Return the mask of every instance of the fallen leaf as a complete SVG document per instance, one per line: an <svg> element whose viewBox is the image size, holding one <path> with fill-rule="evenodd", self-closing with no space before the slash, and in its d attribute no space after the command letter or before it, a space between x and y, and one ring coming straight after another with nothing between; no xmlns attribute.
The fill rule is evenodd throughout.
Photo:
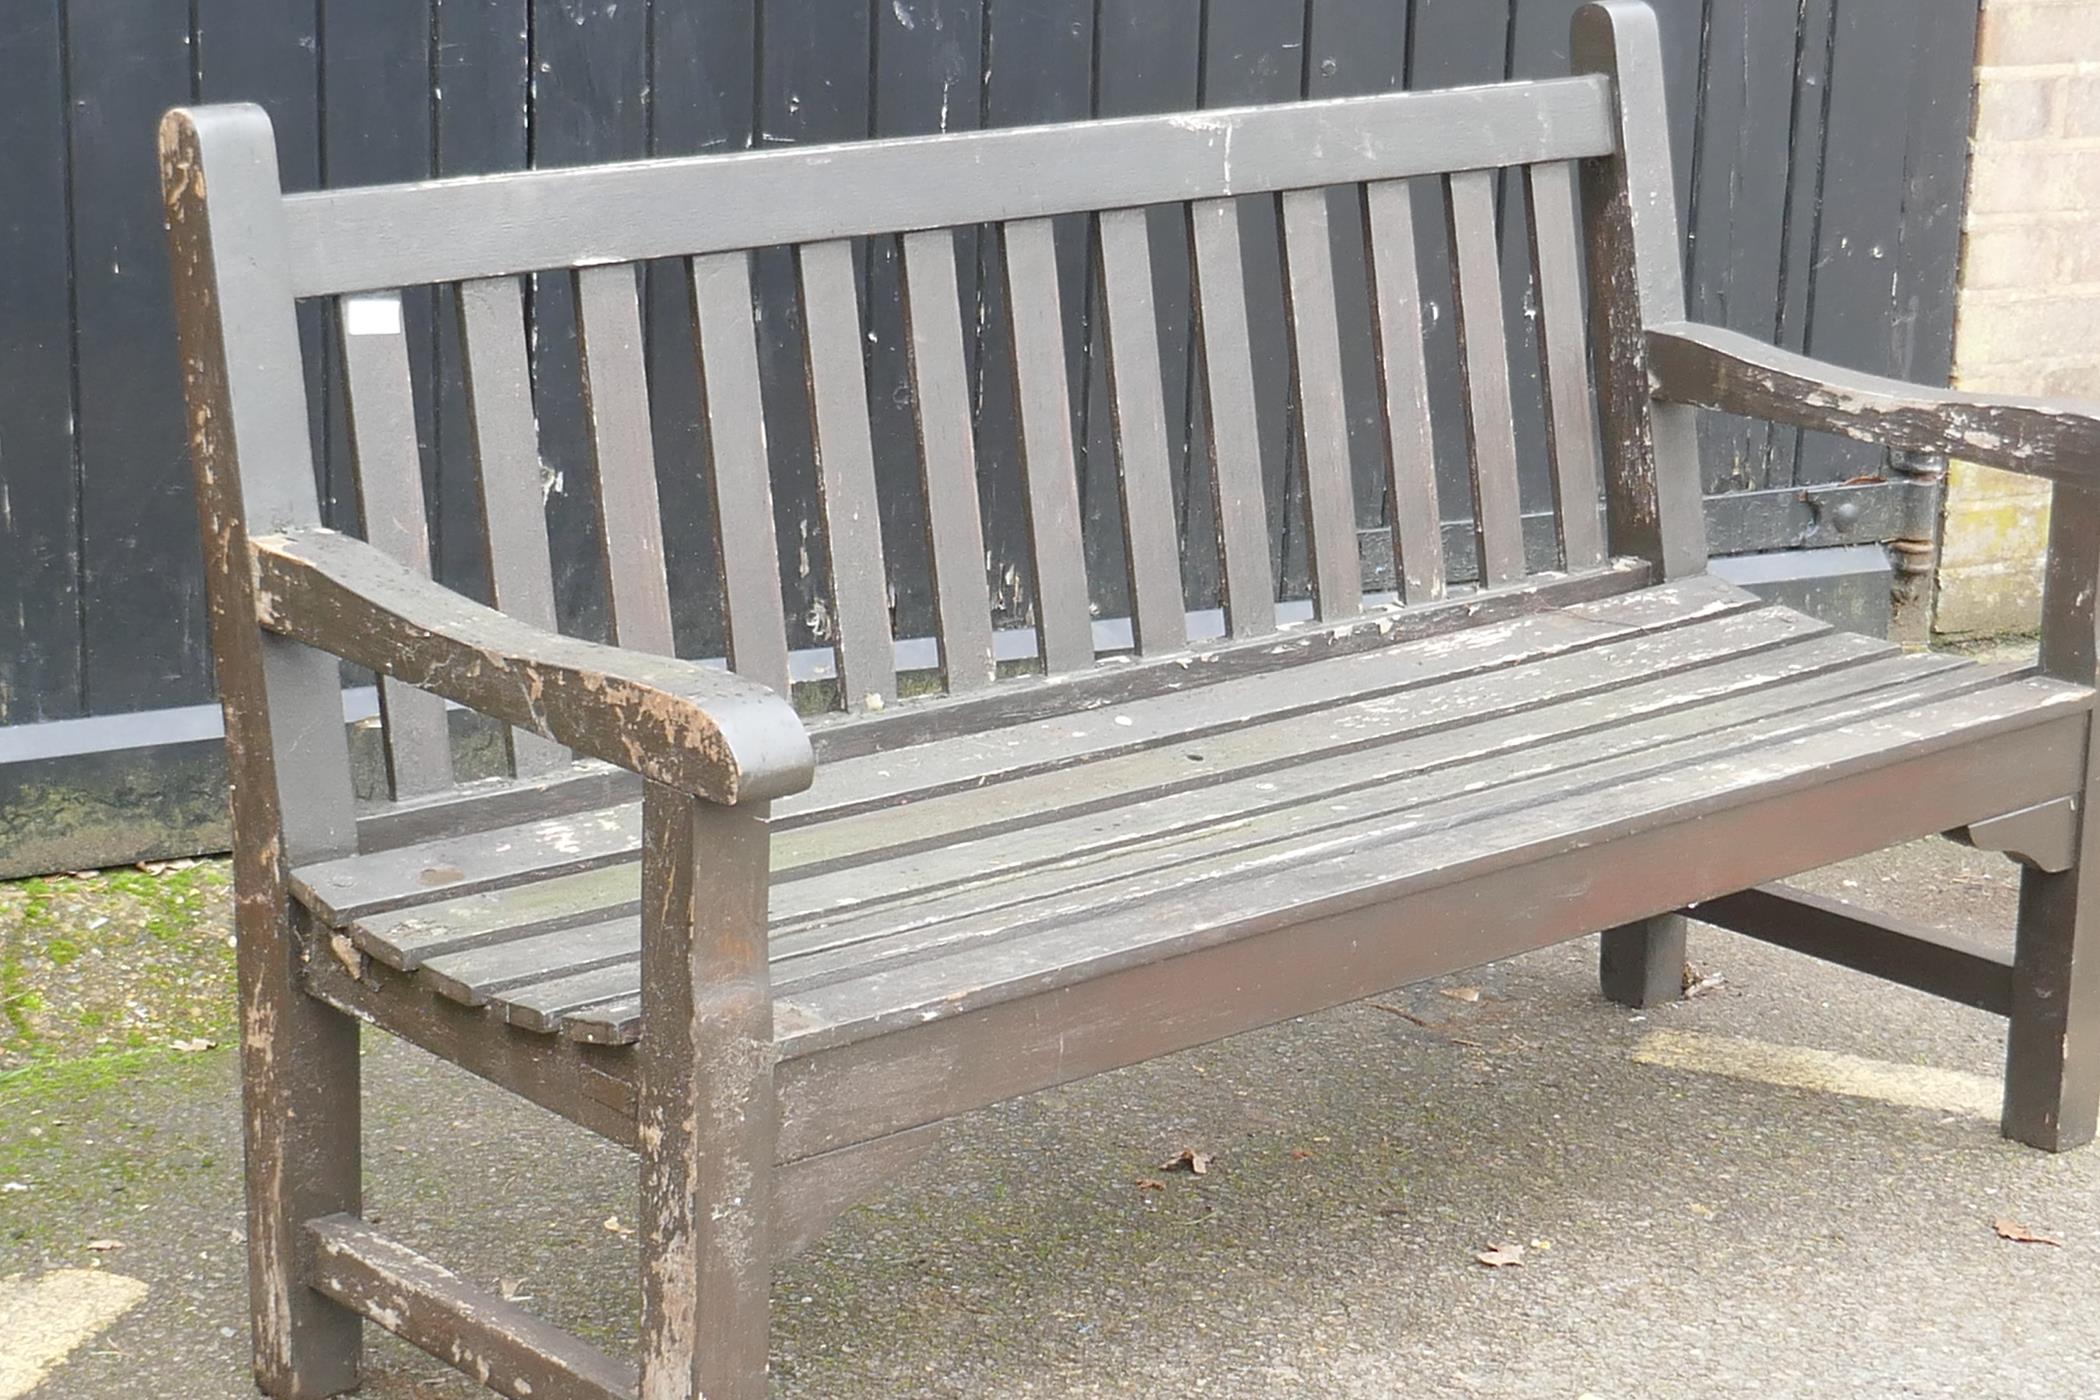
<svg viewBox="0 0 2100 1400"><path fill-rule="evenodd" d="M635 1234L635 1230L622 1224L617 1215L609 1215L602 1223L603 1228L608 1232L624 1237L630 1237Z"/></svg>
<svg viewBox="0 0 2100 1400"><path fill-rule="evenodd" d="M1178 1155L1158 1164L1157 1169L1163 1171L1185 1170L1199 1176L1208 1174L1215 1157L1213 1153L1201 1152L1191 1148L1185 1148Z"/></svg>
<svg viewBox="0 0 2100 1400"><path fill-rule="evenodd" d="M1726 977L1718 972L1699 976L1688 981L1683 990L1683 996L1687 999L1696 999L1714 994L1722 990L1728 985Z"/></svg>
<svg viewBox="0 0 2100 1400"><path fill-rule="evenodd" d="M126 1248L122 1241L105 1238L88 1241L83 1248L90 1252L100 1254L113 1253Z"/></svg>
<svg viewBox="0 0 2100 1400"><path fill-rule="evenodd" d="M1293 1148L1290 1154L1292 1159L1301 1161L1313 1158L1316 1154L1308 1148Z"/></svg>
<svg viewBox="0 0 2100 1400"><path fill-rule="evenodd" d="M1467 986L1463 987L1440 989L1440 995L1455 1000L1468 1003L1476 1003L1480 1001L1482 996L1481 990L1476 987Z"/></svg>
<svg viewBox="0 0 2100 1400"><path fill-rule="evenodd" d="M2054 1247L2063 1247L2060 1239L2036 1231L2025 1225L2008 1218L1999 1218L1992 1223L1997 1235L2002 1239L2016 1243L2044 1245Z"/></svg>
<svg viewBox="0 0 2100 1400"><path fill-rule="evenodd" d="M1524 1245L1504 1242L1476 1254L1476 1260L1482 1265L1495 1269L1522 1266L1526 1250Z"/></svg>
<svg viewBox="0 0 2100 1400"><path fill-rule="evenodd" d="M199 1053L216 1048L216 1042L205 1038L177 1040L170 1043L170 1048L181 1053Z"/></svg>
<svg viewBox="0 0 2100 1400"><path fill-rule="evenodd" d="M523 1301L530 1300L532 1295L523 1292L523 1280L515 1277L499 1278L499 1296L506 1301Z"/></svg>
<svg viewBox="0 0 2100 1400"><path fill-rule="evenodd" d="M1153 1178L1138 1178L1134 1184L1142 1191L1165 1191L1165 1183Z"/></svg>
<svg viewBox="0 0 2100 1400"><path fill-rule="evenodd" d="M102 872L94 869L80 869L66 872L72 879L85 881L94 879Z"/></svg>

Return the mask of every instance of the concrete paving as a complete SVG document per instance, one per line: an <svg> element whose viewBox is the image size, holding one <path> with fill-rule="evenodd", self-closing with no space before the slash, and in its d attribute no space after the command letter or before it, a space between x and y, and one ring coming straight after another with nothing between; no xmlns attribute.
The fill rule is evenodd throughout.
<svg viewBox="0 0 2100 1400"><path fill-rule="evenodd" d="M988 1111L956 1125L941 1147L782 1272L774 1295L776 1393L782 1396L2100 1397L2100 1151L2052 1157L2002 1143L1988 1114L2003 1030L1995 1019L1704 928L1693 939L1701 996L1643 1016L1595 995L1592 940L1431 983ZM0 1190L0 1272L23 1286L60 1270L95 1266L144 1282L145 1296L60 1361L33 1397L212 1400L253 1394L246 1378L233 1060L220 1050L181 1058L0 1123L0 1146L21 1190ZM367 1056L370 1211L420 1249L613 1347L633 1339L633 1170L625 1155L420 1055L374 1038ZM2009 938L2014 868L2003 859L1932 842L1819 873L1810 884L1911 915ZM368 1394L390 1399L477 1394L419 1354L375 1332ZM1217 1154L1207 1176L1158 1169L1184 1147ZM1993 1222L2015 1222L2059 1245L2005 1241ZM1478 1254L1522 1245L1522 1264L1490 1269Z"/></svg>

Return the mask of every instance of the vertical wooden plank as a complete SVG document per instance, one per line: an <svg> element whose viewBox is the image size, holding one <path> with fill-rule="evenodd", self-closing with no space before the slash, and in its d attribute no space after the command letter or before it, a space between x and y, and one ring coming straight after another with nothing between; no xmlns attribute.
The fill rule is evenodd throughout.
<svg viewBox="0 0 2100 1400"><path fill-rule="evenodd" d="M745 253L729 253L693 259L691 267L691 317L702 376L708 451L706 473L717 531L715 544L727 622L728 654L735 672L789 695L790 680L782 586L774 535L757 524L774 518L767 430L762 404L749 259Z"/></svg>
<svg viewBox="0 0 2100 1400"><path fill-rule="evenodd" d="M650 427L650 405L635 267L622 264L578 269L573 292L579 321L584 407L590 431L610 607L610 635L623 647L669 655L674 649L657 473Z"/></svg>
<svg viewBox="0 0 2100 1400"><path fill-rule="evenodd" d="M1094 658L1074 455L1075 447L1064 353L1066 340L1052 222L1026 219L1000 226L1005 298L1012 329L1012 368L1021 450L1040 657L1051 674L1089 667Z"/></svg>
<svg viewBox="0 0 2100 1400"><path fill-rule="evenodd" d="M392 292L343 298L337 307L338 350L344 369L351 471L369 543L427 578L431 566L415 408L402 297ZM453 770L444 700L389 677L380 677L379 688L390 789L396 799L442 789L450 783Z"/></svg>
<svg viewBox="0 0 2100 1400"><path fill-rule="evenodd" d="M527 112L530 99L529 0L447 0L433 8L433 174L445 176L477 175L524 168L528 158ZM457 310L434 312L436 473L433 560L438 581L487 602L491 595L480 513L473 416L468 401Z"/></svg>
<svg viewBox="0 0 2100 1400"><path fill-rule="evenodd" d="M1177 650L1187 643L1186 610L1184 606L1156 318L1149 228L1144 210L1112 210L1097 216L1097 240L1101 299L1105 314L1122 529L1136 647L1141 654Z"/></svg>
<svg viewBox="0 0 2100 1400"><path fill-rule="evenodd" d="M1317 614L1323 621L1354 617L1361 609L1361 566L1356 538L1338 330L1335 319L1335 283L1326 191L1286 190L1280 199L1280 224L1286 259L1285 308L1291 339L1292 392L1296 406L1301 461L1307 500L1309 562Z"/></svg>
<svg viewBox="0 0 2100 1400"><path fill-rule="evenodd" d="M520 287L514 278L496 278L461 284L458 293L465 383L473 436L483 554L488 562L493 607L532 625L552 629L556 623L545 507L544 467L540 458ZM566 750L533 733L513 729L510 740L514 771L520 776L536 775L567 761Z"/></svg>
<svg viewBox="0 0 2100 1400"><path fill-rule="evenodd" d="M209 695L203 585L180 426L183 422L178 364L166 330L172 313L149 134L164 110L193 96L188 10L153 0L69 0L66 42L70 104L80 489L86 701L90 713L107 714L204 701Z"/></svg>
<svg viewBox="0 0 2100 1400"><path fill-rule="evenodd" d="M1231 636L1262 635L1276 628L1276 595L1259 442L1259 430L1238 209L1232 199L1194 201L1187 209L1194 285L1196 363L1191 402L1202 407L1202 431L1192 439L1192 458L1199 443L1210 464L1210 515L1222 562L1224 604ZM1197 529L1197 516L1192 508L1190 531Z"/></svg>
<svg viewBox="0 0 2100 1400"><path fill-rule="evenodd" d="M902 238L904 314L926 524L926 537L944 676L949 693L960 694L982 689L996 677L996 666L985 572L984 539L975 471L976 457L958 288L956 242L948 230L910 233Z"/></svg>
<svg viewBox="0 0 2100 1400"><path fill-rule="evenodd" d="M1806 350L1827 140L1836 0L1801 0L1798 18L1788 142L1789 164L1779 292L1777 345L1797 351ZM1771 427L1767 485L1794 485L1798 480L1800 447L1804 434L1801 430Z"/></svg>
<svg viewBox="0 0 2100 1400"><path fill-rule="evenodd" d="M360 1319L303 1285L300 1232L310 1218L359 1209L361 1188L357 1025L304 993L286 873L290 865L353 853L356 837L336 660L260 630L247 545L250 535L319 521L290 279L279 257L285 240L274 147L267 123L250 107L171 113L160 130L169 255L182 291L175 301L201 537L206 542L215 666L223 708L234 808L234 865L252 1353L258 1382L276 1394L329 1395L356 1385Z"/></svg>
<svg viewBox="0 0 2100 1400"><path fill-rule="evenodd" d="M1688 310L1694 320L1735 329L1767 343L1778 339L1792 167L1797 29L1804 15L1801 5L1774 6L1761 0L1711 0L1707 65L1711 78L1699 87L1700 115L1687 220L1689 225ZM1761 489L1772 484L1774 430L1760 420L1706 412L1699 417L1700 449L1707 491Z"/></svg>
<svg viewBox="0 0 2100 1400"><path fill-rule="evenodd" d="M831 611L831 565L824 548L821 494L805 368L804 323L792 250L771 247L754 253L752 268L758 311L759 354L777 514L773 517L779 558L794 563L786 578L792 644L797 647L836 646L838 621ZM759 145L864 139L869 133L871 6L766 4L760 13L756 104Z"/></svg>
<svg viewBox="0 0 2100 1400"><path fill-rule="evenodd" d="M434 119L431 86L431 0L319 0L320 88L328 97L319 119L328 185L335 188L423 179L433 174ZM325 414L324 518L351 529L359 517L353 475L353 449L340 359L341 327L323 343L328 358L325 394L319 403ZM400 295L413 378L430 380L435 352L434 297L427 288L403 288ZM425 500L436 502L440 488L435 435L436 395L426 394L415 404L415 424ZM252 8L233 0L236 12Z"/></svg>
<svg viewBox="0 0 2100 1400"><path fill-rule="evenodd" d="M995 618L1003 626L1067 609L1030 590L1042 584L1030 561L1038 553L1030 525L1034 482L1016 388L1018 369L1012 362L1017 328L1007 292L1014 279L1005 271L1003 240L992 236L981 243L976 338L979 474L994 587ZM1011 4L988 3L984 20L983 125L997 127L1083 119L1092 111L1093 6L1078 4ZM1089 262L1085 217L1058 219L1049 238L1057 304L1065 318L1056 347L1067 384L1083 383ZM1059 394L1069 416L1067 470L1074 474L1075 529L1086 539L1076 481L1082 466L1084 402L1067 386ZM1095 597L1082 562L1078 580L1083 599L1120 612L1120 578L1109 574L1107 590ZM1063 656L1079 665L1077 644Z"/></svg>
<svg viewBox="0 0 2100 1400"><path fill-rule="evenodd" d="M958 598L986 597L986 559L979 548L972 582L959 575L942 582L939 528L929 520L935 506L922 490L921 423L924 411L915 398L912 333L907 324L905 270L898 237L868 239L865 320L871 424L883 534L892 546L888 560L895 632L903 637L939 633L944 625L943 589ZM982 95L984 0L907 0L873 7L872 135L884 137L971 130L979 126ZM970 299L975 303L979 233L973 226L947 241L951 282L959 244L962 265L969 269ZM964 686L977 669L965 642ZM966 416L970 405L967 378L958 383ZM934 539L937 548L923 556L915 544ZM977 491L973 461L969 497L974 512ZM969 529L981 538L981 523Z"/></svg>
<svg viewBox="0 0 2100 1400"><path fill-rule="evenodd" d="M1369 260L1359 189L1334 189L1328 193L1337 295L1337 313L1355 507L1360 530L1390 525L1392 503L1385 498L1389 483ZM1305 63L1305 95L1309 98L1329 98L1395 92L1406 87L1410 4L1387 0L1316 0L1308 6Z"/></svg>
<svg viewBox="0 0 2100 1400"><path fill-rule="evenodd" d="M1191 481L1192 366L1190 253L1183 210L1163 207L1146 211L1154 282L1154 310L1161 361L1167 448L1177 513L1182 590L1191 608L1215 606L1220 596L1220 565L1207 504L1209 484ZM1203 0L1100 0L1095 15L1094 114L1103 118L1194 109L1199 105ZM1087 478L1082 491L1090 512L1099 512L1120 498L1112 480L1116 464L1112 402L1097 286L1094 307L1090 312L1086 386ZM1126 575L1120 531L1089 528L1090 573Z"/></svg>
<svg viewBox="0 0 2100 1400"><path fill-rule="evenodd" d="M648 3L609 4L602 0L532 0L531 162L537 167L566 166L640 157L648 154ZM601 550L600 493L592 490L593 444L583 401L577 314L572 277L554 271L533 276L529 305L534 396L547 478L546 506L557 615L569 634L599 639L610 638L609 570Z"/></svg>
<svg viewBox="0 0 2100 1400"><path fill-rule="evenodd" d="M1679 225L1665 133L1660 44L1653 13L1640 5L1588 5L1577 13L1571 37L1571 64L1576 72L1601 72L1614 78L1618 154L1583 162L1581 173L1591 294L1591 343L1606 460L1610 552L1650 559L1665 580L1703 571L1706 545L1693 410L1654 403L1649 390L1644 327L1683 317L1684 303Z"/></svg>
<svg viewBox="0 0 2100 1400"><path fill-rule="evenodd" d="M1472 490L1470 453L1466 432L1466 389L1461 376L1452 294L1453 267L1443 183L1434 179L1412 180L1421 287L1426 300L1425 343L1440 500L1451 522L1471 515ZM1500 81L1505 77L1513 20L1511 0L1414 0L1407 84L1410 90L1428 90ZM1454 565L1453 578L1474 576Z"/></svg>
<svg viewBox="0 0 2100 1400"><path fill-rule="evenodd" d="M823 525L830 564L830 600L836 639L842 708L879 708L896 694L895 653L888 608L888 584L880 525L862 353L862 339L853 243L842 240L803 245L797 254L805 328L806 364Z"/></svg>
<svg viewBox="0 0 2100 1400"><path fill-rule="evenodd" d="M1291 351L1283 302L1283 257L1273 196L1239 199L1241 258L1246 287L1250 359L1258 434L1254 440L1262 467L1272 565L1282 596L1302 597L1311 591L1303 518L1305 505L1294 404L1291 395ZM1209 0L1205 14L1201 103L1206 107L1293 100L1302 97L1306 0Z"/></svg>
<svg viewBox="0 0 2100 1400"><path fill-rule="evenodd" d="M690 311L690 273L683 258L650 264L645 273L649 381L660 503L666 524L665 551L675 636L684 655L707 657L727 655L725 608L720 594L711 493L706 480L707 454ZM754 140L757 0L689 0L651 6L650 150L654 156L675 156L748 149Z"/></svg>
<svg viewBox="0 0 2100 1400"><path fill-rule="evenodd" d="M1564 567L1571 570L1598 567L1605 557L1600 507L1601 477L1583 310L1583 281L1572 167L1566 162L1528 166L1529 245L1537 292L1552 478Z"/></svg>
<svg viewBox="0 0 2100 1400"><path fill-rule="evenodd" d="M1393 540L1397 591L1404 603L1430 601L1444 596L1447 582L1425 350L1422 300L1412 195L1405 181L1380 181L1364 187L1363 218L1371 268L1370 288L1387 477L1386 516Z"/></svg>
<svg viewBox="0 0 2100 1400"><path fill-rule="evenodd" d="M644 1034L639 1048L640 1222L643 1286L640 1350L641 1395L660 1400L760 1400L766 1395L772 1169L779 1120L772 1075L774 1032L767 949L768 835L763 804L728 809L651 782L644 797L642 984Z"/></svg>
<svg viewBox="0 0 2100 1400"><path fill-rule="evenodd" d="M0 145L0 188L11 193L0 205L0 487L7 505L0 513L0 597L14 606L0 605L0 726L71 717L82 714L82 632L72 369L75 336L71 316L71 211L66 168L68 145L61 0L18 0L0 33L0 129L11 134Z"/></svg>
<svg viewBox="0 0 2100 1400"><path fill-rule="evenodd" d="M1491 172L1469 171L1446 176L1449 239L1452 249L1456 333L1470 457L1481 580L1484 586L1502 585L1522 578L1525 568L1507 344L1505 339L1499 260L1495 234L1495 177Z"/></svg>

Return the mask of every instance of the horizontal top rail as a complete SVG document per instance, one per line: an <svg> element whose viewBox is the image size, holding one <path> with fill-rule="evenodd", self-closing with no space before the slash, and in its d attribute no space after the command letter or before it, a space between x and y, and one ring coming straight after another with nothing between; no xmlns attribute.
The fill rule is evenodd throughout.
<svg viewBox="0 0 2100 1400"><path fill-rule="evenodd" d="M1606 78L1589 76L1255 107L522 172L300 194L286 198L293 291L305 297L945 227L1604 155L1614 149Z"/></svg>

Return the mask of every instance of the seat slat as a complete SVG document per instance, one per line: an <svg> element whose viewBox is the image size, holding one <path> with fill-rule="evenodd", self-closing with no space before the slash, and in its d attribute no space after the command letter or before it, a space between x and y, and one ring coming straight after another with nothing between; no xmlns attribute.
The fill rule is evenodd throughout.
<svg viewBox="0 0 2100 1400"><path fill-rule="evenodd" d="M1054 674L1087 669L1095 661L1078 492L1076 453L1067 377L1063 319L1052 222L1038 218L1001 225L1005 287L1012 325L1013 363L1035 587L1035 608L1040 652L1046 671Z"/></svg>
<svg viewBox="0 0 2100 1400"><path fill-rule="evenodd" d="M402 299L397 291L342 298L337 316L358 496L367 542L427 578L431 570L429 537ZM452 782L452 760L445 701L391 677L380 678L379 692L390 792L397 799L443 790Z"/></svg>
<svg viewBox="0 0 2100 1400"><path fill-rule="evenodd" d="M912 795L950 790L1308 712L1352 699L1417 691L1461 678L1522 668L1522 663L1669 630L1678 614L1725 622L1732 614L1711 611L1722 600L1744 609L1756 600L1737 589L1679 589L1674 609L1658 607L1637 626L1546 613L1442 639L1300 666L1287 673L1216 682L1187 692L1134 701L1107 713L1083 713L919 745L907 759L882 753L822 766L810 791L774 804L776 826L801 825L822 815L887 806ZM390 908L456 898L469 878L507 885L520 872L584 868L612 862L635 819L632 806L528 823L302 867L293 874L312 906L339 923ZM1775 623L1754 623L1742 636L1774 637L1806 623L1774 611Z"/></svg>
<svg viewBox="0 0 2100 1400"><path fill-rule="evenodd" d="M644 355L645 349L634 266L618 264L578 269L575 284L585 410L594 454L613 637L621 647L666 655L675 652Z"/></svg>
<svg viewBox="0 0 2100 1400"><path fill-rule="evenodd" d="M1269 735L1233 734L1203 744L1201 770L1175 769L1176 750L1154 751L1064 775L1046 775L981 792L928 799L891 816L914 818L892 830L888 848L866 841L878 863L786 879L774 914L781 927L810 928L868 918L887 899L911 903L950 885L979 883L1050 861L1120 858L1127 843L1159 840L1288 806L1338 801L1367 788L1463 767L1462 783L1481 781L1490 759L1513 772L1541 771L1560 763L1565 743L1658 716L1693 727L1713 724L1716 708L1735 701L1738 718L1753 718L1804 694L1839 694L1888 682L1890 649L1836 634L1744 656L1727 656L1642 681L1620 681L1568 699L1497 707L1477 722L1455 730L1407 723L1374 701L1335 712L1332 730L1298 752L1289 745L1307 739L1307 724L1278 725ZM976 808L999 825L977 841L942 846L923 837L941 824L943 807L951 813ZM848 817L819 829L836 847L848 844L869 817ZM1904 676L1950 668L1944 661L1895 663ZM1032 801L1032 819L1015 817Z"/></svg>
<svg viewBox="0 0 2100 1400"><path fill-rule="evenodd" d="M1103 752L1081 767L1092 718L1065 727L1035 726L1015 736L1044 757L986 746L928 757L931 769L953 766L950 782L872 804L863 795L883 792L878 759L853 760L831 771L849 780L843 790L820 795L829 805L796 811L781 803L775 818L787 823L775 846L775 920L790 921L912 890L942 861L990 870L1013 862L1006 833L1046 823L1068 811L1083 830L1088 812L1119 803L1171 799L1244 778L1252 795L1276 791L1263 776L1274 769L1329 765L1337 792L1398 763L1397 773L1434 759L1389 747L1432 737L1457 714L1471 721L1462 736L1436 751L1461 752L1459 746L1544 742L1563 723L1594 723L1600 707L1619 706L1626 714L1827 668L1854 665L1891 650L1887 643L1841 635L1783 610L1764 610L1707 626L1659 655L1647 637L1626 637L1601 649L1538 654L1525 664L1399 692L1370 690L1356 698L1327 697L1325 706L1244 721L1215 710L1199 734L1160 734L1141 712L1123 714L1136 747ZM499 942L507 929L529 933L632 912L638 895L632 866L587 871L404 910L357 916L351 932L360 947L394 968L409 969L441 953ZM508 833L493 844L503 853L529 845L577 844L572 829ZM453 846L428 858L479 867L495 860ZM398 890L417 863L405 861L387 877ZM302 870L306 883L326 889L324 874ZM875 872L864 864L885 853L892 863ZM1269 800L1257 795L1229 799L1258 806ZM368 878L385 868L361 867Z"/></svg>
<svg viewBox="0 0 2100 1400"><path fill-rule="evenodd" d="M1397 592L1406 604L1433 601L1444 596L1447 582L1433 439L1413 202L1406 181L1379 181L1364 187L1364 205L1375 351L1380 369L1381 420L1387 457L1389 525L1395 551Z"/></svg>
<svg viewBox="0 0 2100 1400"><path fill-rule="evenodd" d="M1186 607L1181 585L1180 544L1169 457L1149 227L1144 209L1109 210L1098 215L1096 239L1108 335L1109 375L1126 560L1136 651L1152 654L1181 650L1187 643Z"/></svg>
<svg viewBox="0 0 2100 1400"><path fill-rule="evenodd" d="M1229 636L1264 636L1277 628L1276 589L1270 556L1269 519L1262 470L1238 210L1233 200L1194 200L1189 207L1195 335L1204 419Z"/></svg>
<svg viewBox="0 0 2100 1400"><path fill-rule="evenodd" d="M1361 612L1362 584L1353 495L1328 202L1325 190L1291 190L1282 195L1280 218L1286 255L1285 306L1292 351L1292 395L1307 496L1308 540L1317 615L1324 620L1346 619Z"/></svg>
<svg viewBox="0 0 2100 1400"><path fill-rule="evenodd" d="M1116 891L1089 890L1073 901L1048 900L968 929L966 940L935 957L883 970L880 975L800 988L780 1000L783 1055L792 1059L841 1040L961 1014L979 1006L1075 982L1120 967L1181 955L1231 937L1393 897L1405 888L1445 883L1637 832L1645 826L1715 813L1743 801L1768 797L2075 713L2086 693L2050 682L2019 678L1948 697L1895 706L1869 696L1785 718L1787 737L1741 735L1725 752L1656 765L1646 753L1629 761L1639 772L1613 781L1599 771L1575 791L1564 790L1560 775L1507 789L1492 806L1464 795L1454 800L1454 822L1409 835L1419 812L1379 816L1351 830L1324 833L1310 848L1286 838L1259 852L1238 851L1215 863L1199 861L1135 878Z"/></svg>
<svg viewBox="0 0 2100 1400"><path fill-rule="evenodd" d="M465 383L471 419L482 530L494 607L524 622L550 631L556 627L542 467L534 412L521 290L516 278L503 277L462 283L457 288ZM522 778L547 772L569 761L568 750L527 730L509 731L513 771Z"/></svg>
<svg viewBox="0 0 2100 1400"><path fill-rule="evenodd" d="M806 359L821 506L829 551L831 615L835 622L842 708L880 708L896 696L895 652L878 507L853 244L842 240L805 245L798 250L798 269L805 324Z"/></svg>
<svg viewBox="0 0 2100 1400"><path fill-rule="evenodd" d="M734 251L690 259L691 307L702 381L709 456L705 475L712 494L716 526L716 549L727 624L729 657L736 672L786 695L790 688L784 600L773 521L773 500L762 402L748 253Z"/></svg>
<svg viewBox="0 0 2100 1400"><path fill-rule="evenodd" d="M1124 873L1068 863L908 907L917 924L877 915L859 943L840 943L845 927L774 937L774 979L784 1035L797 1055L834 1041L817 1026L867 1016L894 1026L891 1013L931 1017L1027 986L1038 988L1081 975L1074 962L1104 958L1111 965L1157 954L1132 949L1169 940L1194 947L1222 935L1260 904L1249 881L1297 878L1318 881L1310 895L1396 880L1437 878L1544 811L1581 804L1593 823L1679 801L1672 779L1689 768L1717 779L1680 796L1702 811L1823 763L1866 762L1927 747L1903 720L1924 709L1986 726L2030 722L2043 711L2067 714L2081 698L2065 686L2034 691L2004 668L1980 668L1947 658L1892 656L1865 667L1797 679L1762 697L1744 695L1703 709L1658 709L1642 720L1573 733L1550 755L1521 754L1361 789L1348 800L1281 803L1253 821L1226 820L1207 831L1208 841L1118 852ZM539 1026L586 1040L620 1043L637 1030L638 969L628 962L499 996L526 1002ZM1230 887L1244 907L1210 897ZM1059 836L1044 832L1043 847L1054 850ZM935 1007L932 987L954 1001ZM1832 733L1848 737L1833 754ZM1803 748L1824 755L1803 763Z"/></svg>
<svg viewBox="0 0 2100 1400"><path fill-rule="evenodd" d="M1579 221L1572 168L1564 163L1527 166L1530 255L1538 290L1544 392L1556 509L1565 567L1574 570L1598 566L1606 557L1601 510L1602 471L1588 363L1587 325L1584 313Z"/></svg>
<svg viewBox="0 0 2100 1400"><path fill-rule="evenodd" d="M1525 568L1512 398L1496 236L1495 172L1474 169L1447 176L1446 185L1460 369L1463 381L1481 576L1484 587L1508 584L1523 576Z"/></svg>
<svg viewBox="0 0 2100 1400"><path fill-rule="evenodd" d="M944 680L949 694L979 691L994 681L996 670L967 363L963 347L954 237L949 231L907 233L902 240L904 270L903 295L936 614Z"/></svg>
<svg viewBox="0 0 2100 1400"><path fill-rule="evenodd" d="M424 962L417 976L445 998L470 1006L485 1006L495 993L548 980L551 975L575 975L639 957L642 924L637 916L627 916L587 925L510 939L496 944L432 957Z"/></svg>

